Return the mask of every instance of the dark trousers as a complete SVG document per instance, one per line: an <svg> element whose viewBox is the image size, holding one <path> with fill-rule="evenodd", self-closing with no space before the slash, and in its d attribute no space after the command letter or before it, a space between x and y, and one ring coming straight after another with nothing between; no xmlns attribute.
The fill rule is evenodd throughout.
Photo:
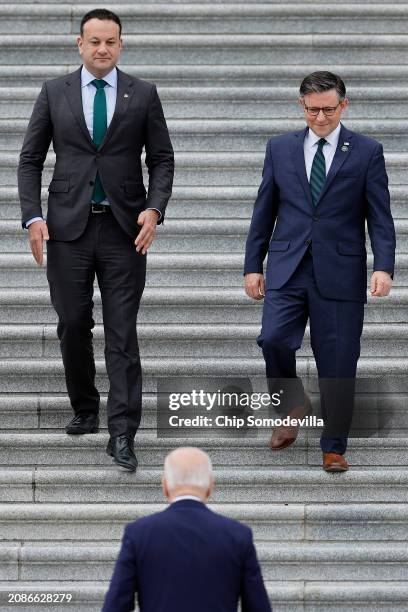
<svg viewBox="0 0 408 612"><path fill-rule="evenodd" d="M121 228L110 211L105 213L91 213L84 233L76 240L67 242L50 240L47 244L47 275L52 303L59 317L57 332L60 343L68 393L75 414L97 414L99 409L99 394L95 386L95 368L92 339L93 317L93 283L96 275L101 293L105 339L105 360L110 385L107 407L109 432L111 436L126 435L134 437L140 422L142 394L142 375L136 329L136 318L145 283L146 257L136 252L133 240Z"/></svg>
<svg viewBox="0 0 408 612"><path fill-rule="evenodd" d="M341 454L345 452L353 412L355 379L358 359L360 354L360 340L363 324L364 304L359 302L332 300L323 297L318 290L314 276L312 255L307 252L295 272L286 284L280 290L267 290L264 303L261 335L258 338L258 344L262 348L266 366L266 375L269 381L280 379L287 379L291 394L291 404L303 405L304 401L304 393L302 384L296 373L296 352L301 346L308 318L310 323L311 344L317 367L321 399L322 416L325 422L321 440L321 447L324 452L336 452Z"/></svg>

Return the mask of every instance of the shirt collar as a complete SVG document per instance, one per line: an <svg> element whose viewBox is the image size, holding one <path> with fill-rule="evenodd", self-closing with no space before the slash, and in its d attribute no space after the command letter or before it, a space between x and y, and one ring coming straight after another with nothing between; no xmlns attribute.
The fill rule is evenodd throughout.
<svg viewBox="0 0 408 612"><path fill-rule="evenodd" d="M81 72L81 87L84 87L88 85L96 78L92 73L88 71L86 67L83 64ZM112 87L116 89L117 87L117 70L115 66L103 79L105 81Z"/></svg>
<svg viewBox="0 0 408 612"><path fill-rule="evenodd" d="M337 127L327 136L326 135L325 139L332 147L337 148L341 127L341 123L339 123ZM321 137L316 134L310 127L307 136L307 145L311 148L315 146Z"/></svg>
<svg viewBox="0 0 408 612"><path fill-rule="evenodd" d="M199 497L192 495L182 495L174 498L171 503L173 504L174 503L179 501L189 499L187 500L192 500L197 501L203 503L201 499Z"/></svg>

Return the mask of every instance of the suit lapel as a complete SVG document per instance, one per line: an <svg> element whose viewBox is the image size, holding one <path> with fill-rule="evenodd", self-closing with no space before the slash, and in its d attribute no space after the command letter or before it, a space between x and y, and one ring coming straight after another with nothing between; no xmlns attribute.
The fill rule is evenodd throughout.
<svg viewBox="0 0 408 612"><path fill-rule="evenodd" d="M98 149L91 137L87 127L83 110L81 87L81 66L78 70L71 74L66 79L65 93L73 114L85 137L92 146L99 151L103 148L112 135L116 127L125 114L134 91L133 82L130 78L117 68L118 81L117 86L117 95L115 109L111 122Z"/></svg>
<svg viewBox="0 0 408 612"><path fill-rule="evenodd" d="M338 143L334 157L318 200L315 206L318 206L329 188L338 172L350 154L353 145L352 140L353 133L350 132L342 125L340 130ZM347 150L343 151L342 149L344 146ZM349 143L345 146L345 142Z"/></svg>
<svg viewBox="0 0 408 612"><path fill-rule="evenodd" d="M82 65L78 70L67 76L66 82L65 93L69 103L72 112L85 137L92 146L96 149L96 146L91 137L85 121L82 102L81 83L81 73Z"/></svg>
<svg viewBox="0 0 408 612"><path fill-rule="evenodd" d="M118 125L123 117L125 116L129 103L134 92L133 81L127 75L117 68L117 95L114 113L112 119L98 150L100 151L106 144L111 137L115 129Z"/></svg>
<svg viewBox="0 0 408 612"><path fill-rule="evenodd" d="M292 157L298 176L303 188L308 201L311 207L313 207L312 197L311 196L310 186L308 181L306 172L304 150L304 140L307 130L307 128L303 130L295 133L291 146L291 151Z"/></svg>

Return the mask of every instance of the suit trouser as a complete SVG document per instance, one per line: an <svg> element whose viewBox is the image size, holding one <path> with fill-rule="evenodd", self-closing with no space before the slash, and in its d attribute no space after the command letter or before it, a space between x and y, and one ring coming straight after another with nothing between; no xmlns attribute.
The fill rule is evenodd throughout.
<svg viewBox="0 0 408 612"><path fill-rule="evenodd" d="M317 367L321 399L322 416L325 422L321 440L321 447L324 452L336 452L341 454L345 452L353 412L355 380L358 359L360 354L360 340L363 324L364 304L359 302L334 300L323 297L318 290L314 275L312 255L307 251L297 269L285 285L279 290L267 289L265 297L261 333L257 341L262 349L266 365L266 375L269 381L286 379L290 386L292 406L304 404L303 386L296 373L296 352L301 346L308 317L310 322L311 344Z"/></svg>
<svg viewBox="0 0 408 612"><path fill-rule="evenodd" d="M145 283L146 257L136 252L133 239L125 233L110 211L105 213L91 213L85 230L79 238L70 242L50 240L47 244L47 276L50 288L51 300L59 319L57 330L65 372L67 389L75 414L97 414L99 410L99 394L95 386L95 367L92 338L93 318L93 286L96 273L101 294L105 342L105 360L110 385L107 407L109 433L112 437L124 434L134 437L140 422L142 394L142 375L136 329L136 318Z"/></svg>

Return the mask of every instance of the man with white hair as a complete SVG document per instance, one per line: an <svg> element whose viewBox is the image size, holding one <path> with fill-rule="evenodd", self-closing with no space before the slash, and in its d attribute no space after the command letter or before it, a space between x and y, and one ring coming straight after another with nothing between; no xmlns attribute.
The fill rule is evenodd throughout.
<svg viewBox="0 0 408 612"><path fill-rule="evenodd" d="M241 523L212 512L206 505L214 486L211 462L207 454L199 449L186 447L174 450L166 457L162 482L163 492L170 504L166 510L143 518L126 526L119 555L102 612L129 612L135 609L135 594L137 593L140 612L236 612L241 599L241 612L272 612L262 577L250 529Z"/></svg>

